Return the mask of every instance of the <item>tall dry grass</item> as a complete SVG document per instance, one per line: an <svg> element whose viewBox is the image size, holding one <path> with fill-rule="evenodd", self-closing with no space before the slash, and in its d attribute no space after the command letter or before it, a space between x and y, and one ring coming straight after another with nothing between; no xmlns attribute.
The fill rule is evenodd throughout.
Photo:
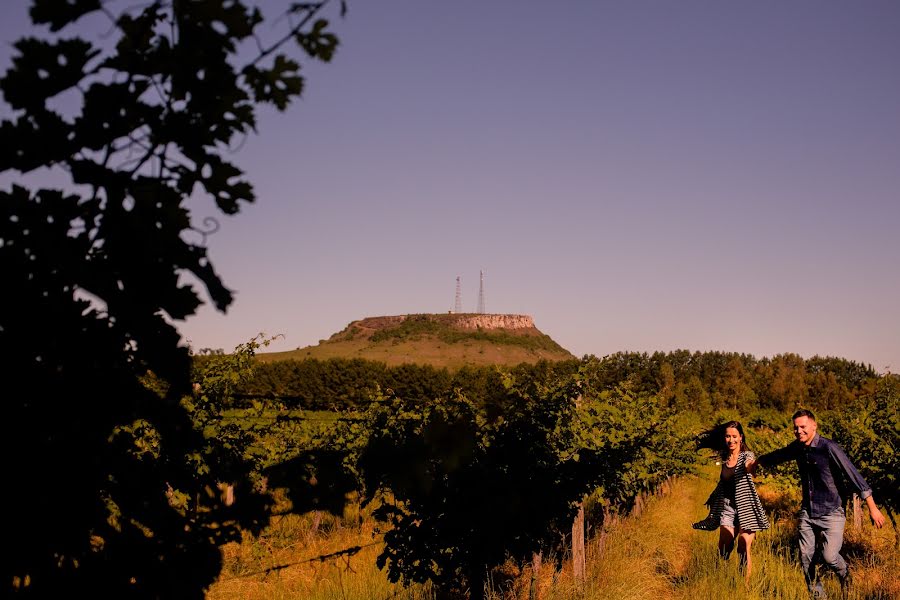
<svg viewBox="0 0 900 600"><path fill-rule="evenodd" d="M799 502L798 490L760 487L760 495L773 517L772 529L757 535L752 547L753 569L748 585L734 553L728 561L720 559L717 550L717 533L693 530L690 525L706 515L703 503L714 485L714 474L711 470L698 477L680 479L666 489L665 493L648 499L640 515L616 519L589 542L586 578L581 586L573 580L570 564L559 572L542 572L539 589L541 600L729 600L735 598L751 600L805 600L809 598L797 555L796 523L793 514ZM890 525L879 531L867 523L857 530L848 522L843 553L848 558L855 577L855 586L850 595L851 600L900 600L900 558L894 548L894 533ZM526 565L515 582L507 582L504 588L491 590L491 600L525 600L532 597L529 590L532 573ZM832 574L823 577L826 590L832 598L840 598L839 583Z"/></svg>
<svg viewBox="0 0 900 600"><path fill-rule="evenodd" d="M260 537L245 536L241 543L228 544L223 549L223 571L206 596L211 600L290 600L299 599L322 600L432 600L434 596L429 586L404 587L390 582L385 573L376 567L376 557L380 551L381 543L377 524L368 511L360 511L359 504L351 503L340 518L323 512L276 517Z"/></svg>
<svg viewBox="0 0 900 600"><path fill-rule="evenodd" d="M538 578L533 582L531 566L509 563L488 578L488 597L492 600L528 600L535 585L541 600L728 600L734 598L753 600L807 600L808 596L796 554L796 524L792 515L798 501L796 491L760 486L760 495L773 516L772 529L757 535L752 547L754 567L747 586L735 553L728 562L719 559L716 549L717 533L692 530L691 524L705 516L703 503L715 483L712 471L697 477L683 478L666 487L665 493L647 499L639 516L613 517L587 541L586 576L582 585L572 578L571 562L562 557L562 569L554 569L555 557L545 557ZM391 583L374 562L381 546L378 526L368 513L352 504L340 518L321 513L277 518L258 540L249 538L224 548L224 570L207 595L212 600L312 599L317 600L432 600L436 593L428 586L404 587ZM850 600L895 600L900 598L900 562L891 525L877 531L867 521L858 530L848 521L843 552L852 566L856 583ZM837 579L829 574L823 580L831 598L841 598ZM343 549L361 547L357 553L341 554Z"/></svg>

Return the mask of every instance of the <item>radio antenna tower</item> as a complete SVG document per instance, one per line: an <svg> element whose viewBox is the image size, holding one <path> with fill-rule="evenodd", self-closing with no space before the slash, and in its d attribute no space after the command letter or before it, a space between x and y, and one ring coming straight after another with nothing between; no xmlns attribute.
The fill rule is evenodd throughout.
<svg viewBox="0 0 900 600"><path fill-rule="evenodd" d="M461 314L462 312L461 291L460 276L456 276L456 287L455 298L454 313Z"/></svg>
<svg viewBox="0 0 900 600"><path fill-rule="evenodd" d="M480 278L479 295L477 308L476 312L480 314L485 314L484 285L484 274L482 269L480 272Z"/></svg>

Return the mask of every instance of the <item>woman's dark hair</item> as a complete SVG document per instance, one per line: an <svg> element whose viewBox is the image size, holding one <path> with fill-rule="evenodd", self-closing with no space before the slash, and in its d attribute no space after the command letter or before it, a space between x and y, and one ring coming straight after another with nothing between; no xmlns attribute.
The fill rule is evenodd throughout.
<svg viewBox="0 0 900 600"><path fill-rule="evenodd" d="M727 452L727 448L725 442L725 436L727 428L733 428L737 430L741 437L741 443L740 450L745 451L749 450L741 423L737 421L728 421L701 433L696 437L698 450L706 448L714 451L719 455L724 457Z"/></svg>

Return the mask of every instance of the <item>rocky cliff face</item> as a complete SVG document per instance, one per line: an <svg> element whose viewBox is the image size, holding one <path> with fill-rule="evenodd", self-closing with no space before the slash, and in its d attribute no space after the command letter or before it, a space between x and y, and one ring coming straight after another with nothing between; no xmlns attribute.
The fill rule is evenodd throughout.
<svg viewBox="0 0 900 600"><path fill-rule="evenodd" d="M453 325L462 329L518 329L534 328L533 318L528 315L500 314L462 314L460 315L451 315L457 319L451 321Z"/></svg>

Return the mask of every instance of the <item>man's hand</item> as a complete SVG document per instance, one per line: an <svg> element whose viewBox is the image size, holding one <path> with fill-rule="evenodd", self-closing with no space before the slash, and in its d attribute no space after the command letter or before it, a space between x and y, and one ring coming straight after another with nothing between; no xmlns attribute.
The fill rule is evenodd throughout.
<svg viewBox="0 0 900 600"><path fill-rule="evenodd" d="M885 524L885 519L881 512L878 508L876 504L873 496L869 495L865 500L866 503L869 510L870 517L874 526L877 528L881 528Z"/></svg>
<svg viewBox="0 0 900 600"><path fill-rule="evenodd" d="M869 513L874 526L877 528L881 528L885 523L885 519L883 515L880 510L876 507L869 506Z"/></svg>

